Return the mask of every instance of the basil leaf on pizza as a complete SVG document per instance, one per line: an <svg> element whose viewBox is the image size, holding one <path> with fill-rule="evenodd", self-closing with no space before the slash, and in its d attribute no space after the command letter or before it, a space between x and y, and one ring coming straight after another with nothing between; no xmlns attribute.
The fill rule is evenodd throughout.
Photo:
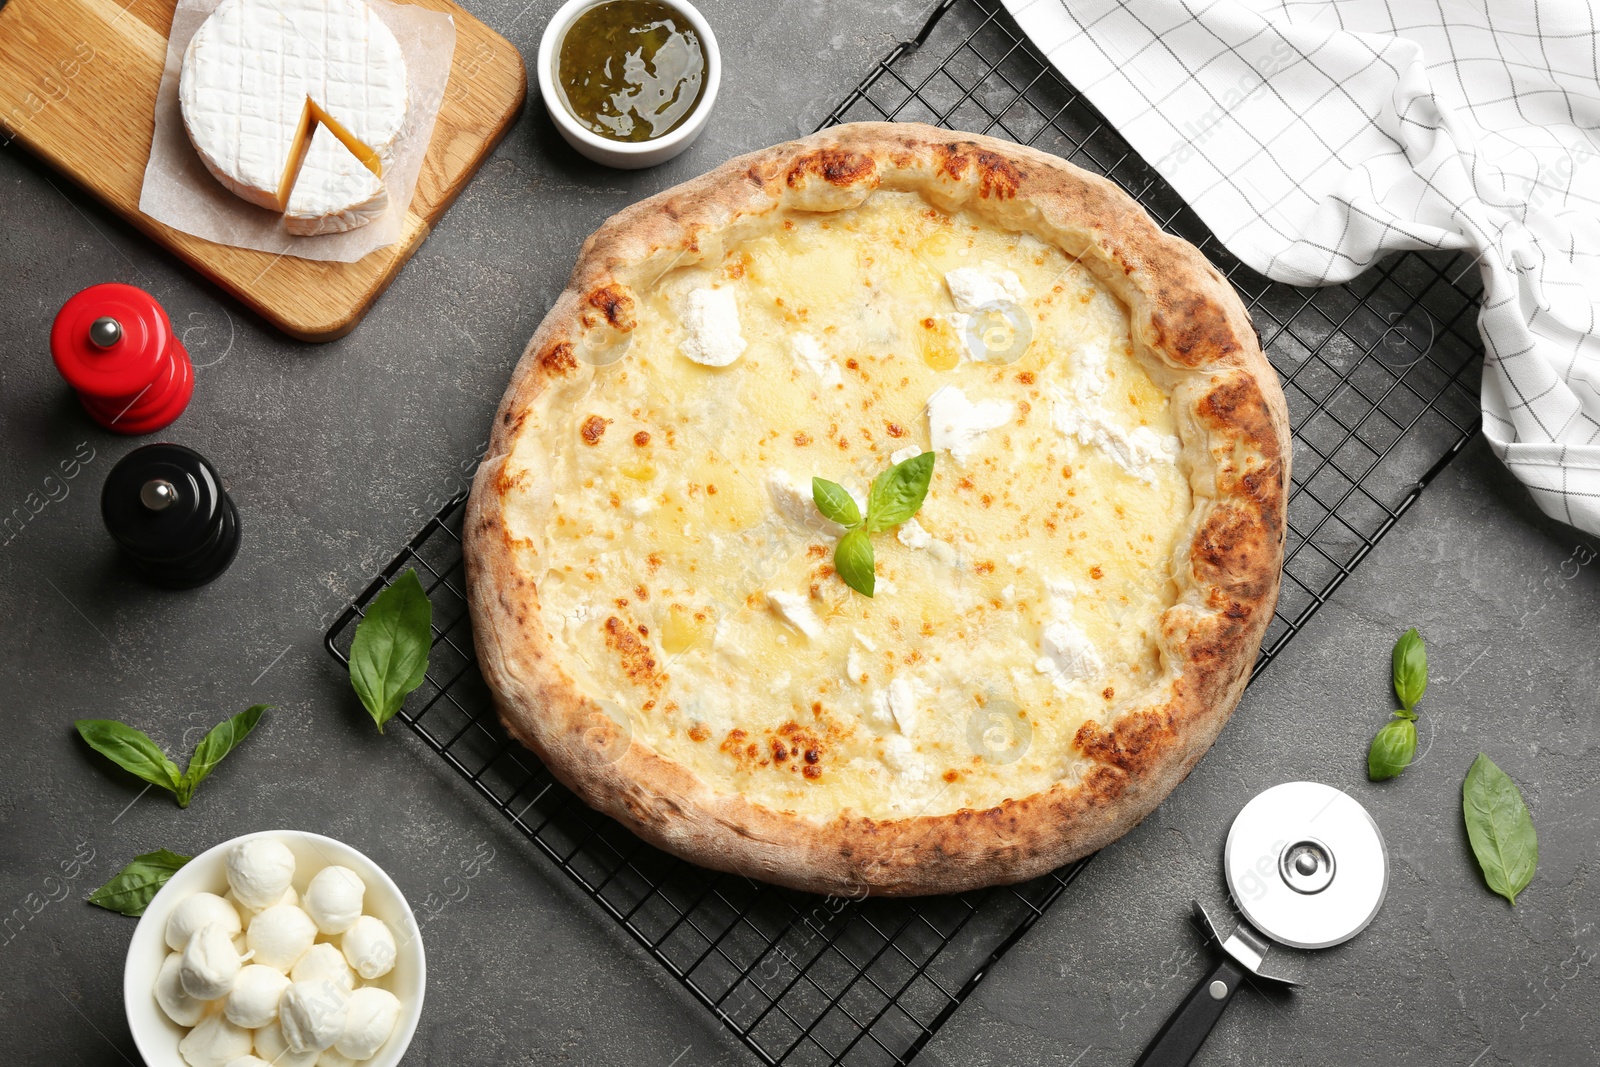
<svg viewBox="0 0 1600 1067"><path fill-rule="evenodd" d="M870 598L874 593L876 583L875 572L875 555L870 538L865 530L858 529L847 532L839 541L835 549L834 562L837 573L846 584L856 591Z"/></svg>
<svg viewBox="0 0 1600 1067"><path fill-rule="evenodd" d="M848 528L852 528L862 523L862 517L856 502L842 486L834 482L815 476L812 481L813 491L813 499L819 512L830 520Z"/></svg>
<svg viewBox="0 0 1600 1067"><path fill-rule="evenodd" d="M883 471L873 481L869 493L866 525L869 532L881 531L908 521L920 510L928 492L935 461L934 452L925 452Z"/></svg>
<svg viewBox="0 0 1600 1067"><path fill-rule="evenodd" d="M833 895L946 893L1030 878L1103 846L1138 822L1176 785L1232 713L1276 603L1291 456L1285 400L1237 295L1192 246L1165 233L1115 185L1032 148L913 123L850 124L745 156L619 212L588 240L563 293L528 344L496 416L462 526L467 592L479 662L502 721L584 800L653 844L700 865ZM979 326L996 306L1026 343L998 356ZM1021 743L996 756L994 714ZM592 729L601 702L618 729Z"/></svg>

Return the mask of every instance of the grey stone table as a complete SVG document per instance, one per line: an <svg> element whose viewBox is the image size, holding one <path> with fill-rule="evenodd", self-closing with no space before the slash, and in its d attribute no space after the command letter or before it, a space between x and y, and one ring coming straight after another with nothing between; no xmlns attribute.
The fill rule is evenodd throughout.
<svg viewBox="0 0 1600 1067"><path fill-rule="evenodd" d="M587 166L560 143L536 102L359 330L332 345L304 346L281 338L15 148L0 154L0 513L22 505L32 518L0 537L0 699L5 763L0 786L0 1064L135 1063L122 1006L121 964L134 921L84 904L82 897L134 854L162 846L192 854L239 832L289 826L345 838L386 866L413 900L423 900L474 855L494 855L465 896L423 923L431 982L409 1063L748 1065L756 1061L403 729L377 736L319 643L325 625L459 481L459 462L475 454L511 366L568 271L582 236L615 209L741 152L806 131L922 14L920 2L857 5L835 0L705 0L727 56L721 103L706 138L684 157L655 171L628 175ZM927 1064L1127 1065L1206 964L1188 901L1223 902L1219 850L1231 815L1261 787L1304 776L1349 789L1382 824L1394 860L1389 901L1370 931L1340 949L1289 961L1311 984L1293 995L1241 995L1200 1056L1201 1064L1589 1064L1600 1062L1600 905L1595 882L1600 814L1597 640L1600 582L1593 542L1537 516L1527 497L1480 446L1469 447L1247 696L1216 748L1158 812L1095 861L923 1053ZM111 465L136 443L94 429L53 373L45 341L53 311L75 290L108 279L140 285L164 302L200 369L193 406L164 437L196 446L220 466L243 513L245 546L234 568L208 588L176 594L151 591L120 568L98 520L97 491ZM255 736L216 773L187 812L115 775L74 738L72 719L110 716L140 724L173 752L221 717L263 700L278 705ZM1539 875L1514 910L1484 889L1463 839L1458 785L1480 749L1522 783L1542 837ZM1384 669L1391 641L1413 623L1429 636L1432 678L1419 761L1401 780L1374 787L1362 775L1364 744L1390 708ZM556 0L482 0L475 10L530 57Z"/></svg>

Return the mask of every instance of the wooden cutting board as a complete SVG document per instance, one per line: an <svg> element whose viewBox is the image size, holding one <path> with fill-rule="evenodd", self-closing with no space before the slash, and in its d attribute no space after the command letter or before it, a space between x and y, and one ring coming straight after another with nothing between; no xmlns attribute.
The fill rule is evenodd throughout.
<svg viewBox="0 0 1600 1067"><path fill-rule="evenodd" d="M454 17L457 36L450 79L399 241L352 263L314 261L221 245L174 230L143 215L137 207L153 134L155 102L162 75L175 0L10 0L0 11L0 131L36 154L288 335L307 341L328 341L349 332L397 274L519 114L526 95L526 72L514 46L450 0L410 0Z"/></svg>

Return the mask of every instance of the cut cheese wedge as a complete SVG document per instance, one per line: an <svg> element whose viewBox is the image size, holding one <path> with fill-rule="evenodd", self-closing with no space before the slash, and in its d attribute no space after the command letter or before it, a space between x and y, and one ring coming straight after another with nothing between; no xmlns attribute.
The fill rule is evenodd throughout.
<svg viewBox="0 0 1600 1067"><path fill-rule="evenodd" d="M335 232L364 224L382 212L364 210L375 201L369 189L361 192L334 145L360 164L376 182L381 179L406 120L409 104L405 58L393 34L363 0L223 0L196 32L185 51L179 82L179 98L185 129L202 162L223 186L247 201L275 211L328 203L333 214L317 224L298 214L289 229L295 233ZM296 200L296 186L313 152L323 164L309 175L320 186ZM331 203L329 175L343 175L336 184L351 194L341 205Z"/></svg>
<svg viewBox="0 0 1600 1067"><path fill-rule="evenodd" d="M386 186L327 126L318 124L289 195L284 214L287 231L299 235L314 235L344 232L364 225L380 216L387 207L389 200Z"/></svg>

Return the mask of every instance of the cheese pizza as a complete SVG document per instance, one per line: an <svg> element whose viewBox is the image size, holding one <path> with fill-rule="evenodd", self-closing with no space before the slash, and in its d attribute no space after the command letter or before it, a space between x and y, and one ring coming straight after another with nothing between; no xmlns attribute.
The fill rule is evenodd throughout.
<svg viewBox="0 0 1600 1067"><path fill-rule="evenodd" d="M1241 694L1278 594L1290 456L1284 398L1237 295L1195 248L1165 233L1111 183L1027 147L913 124L852 124L747 156L617 214L587 241L569 285L532 339L499 410L465 521L469 595L480 662L505 724L583 798L651 842L701 864L820 893L926 894L1026 879L1101 847L1137 823L1179 782L1214 739ZM867 506L874 479L928 452L933 470L919 511L881 529ZM834 555L854 513L866 512L871 596L842 578ZM816 506L814 478L838 484L852 500L826 512Z"/></svg>

